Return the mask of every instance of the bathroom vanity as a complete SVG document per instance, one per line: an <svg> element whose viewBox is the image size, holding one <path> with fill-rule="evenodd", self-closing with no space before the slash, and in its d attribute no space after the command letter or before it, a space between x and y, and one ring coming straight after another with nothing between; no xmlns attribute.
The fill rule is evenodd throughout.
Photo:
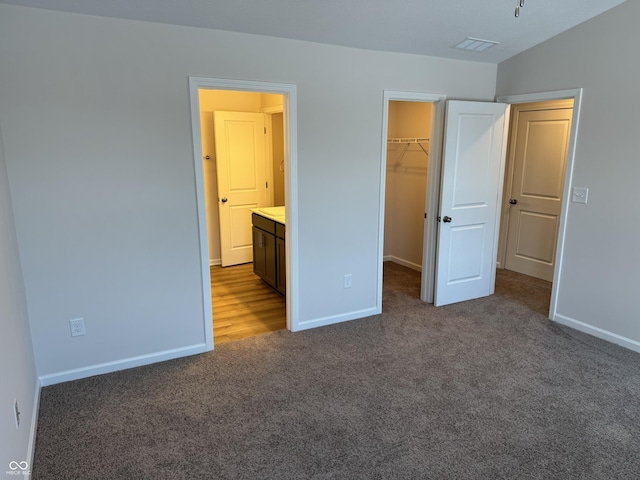
<svg viewBox="0 0 640 480"><path fill-rule="evenodd" d="M253 259L253 271L267 284L283 295L286 293L286 272L285 239L286 226L285 219L285 206L279 207L267 207L251 209L252 215Z"/></svg>

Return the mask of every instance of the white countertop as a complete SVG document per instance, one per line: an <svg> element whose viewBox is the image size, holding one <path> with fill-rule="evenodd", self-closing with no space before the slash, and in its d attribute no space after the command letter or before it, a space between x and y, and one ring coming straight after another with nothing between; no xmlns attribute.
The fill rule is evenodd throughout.
<svg viewBox="0 0 640 480"><path fill-rule="evenodd" d="M250 209L250 211L279 223L286 225L285 212L285 206L276 206L274 207L266 207L254 208Z"/></svg>

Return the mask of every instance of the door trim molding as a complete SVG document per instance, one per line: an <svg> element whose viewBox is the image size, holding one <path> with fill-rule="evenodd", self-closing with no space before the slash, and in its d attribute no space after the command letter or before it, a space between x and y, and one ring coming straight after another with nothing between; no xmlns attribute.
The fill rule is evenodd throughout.
<svg viewBox="0 0 640 480"><path fill-rule="evenodd" d="M284 115L285 183L287 230L286 231L287 283L286 304L287 328L292 331L298 331L299 308L298 303L298 229L297 132L297 86L292 84L189 76L189 90L191 113L191 123L196 191L196 200L202 285L203 317L203 326L206 346L207 350L213 350L214 346L209 262L202 153L202 143L200 125L199 89L229 90L283 94L284 99L283 111Z"/></svg>
<svg viewBox="0 0 640 480"><path fill-rule="evenodd" d="M500 96L496 100L509 104L530 103L535 102L573 98L574 100L573 115L567 159L565 167L565 176L558 233L551 298L548 318L554 320L557 315L557 308L562 271L567 222L569 211L571 186L573 182L572 178L575 160L576 147L580 118L583 88L572 89L515 95Z"/></svg>
<svg viewBox="0 0 640 480"><path fill-rule="evenodd" d="M377 314L382 311L383 268L384 254L384 225L387 152L389 101L407 101L432 103L432 111L430 145L429 151L430 155L427 176L427 198L425 198L425 211L427 217L424 223L421 289L421 300L429 303L433 303L435 279L435 260L437 225L436 221L438 209L440 181L442 142L446 95L429 93L383 90L383 101L382 136L380 172L380 195L378 230L378 268L376 306Z"/></svg>

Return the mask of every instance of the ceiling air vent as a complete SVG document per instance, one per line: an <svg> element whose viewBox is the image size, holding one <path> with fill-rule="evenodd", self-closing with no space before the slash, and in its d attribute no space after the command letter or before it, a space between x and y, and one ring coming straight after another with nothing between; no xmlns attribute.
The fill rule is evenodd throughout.
<svg viewBox="0 0 640 480"><path fill-rule="evenodd" d="M498 44L499 42L492 41L479 39L470 37L468 37L458 44L453 47L454 48L473 51L478 52L482 52Z"/></svg>

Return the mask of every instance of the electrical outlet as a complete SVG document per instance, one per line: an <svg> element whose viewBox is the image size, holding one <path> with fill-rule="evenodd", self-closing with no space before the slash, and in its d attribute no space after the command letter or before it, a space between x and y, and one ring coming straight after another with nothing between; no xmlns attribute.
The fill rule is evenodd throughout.
<svg viewBox="0 0 640 480"><path fill-rule="evenodd" d="M20 413L18 405L17 399L14 398L14 414L16 429L19 429L20 421Z"/></svg>
<svg viewBox="0 0 640 480"><path fill-rule="evenodd" d="M584 187L574 187L572 193L571 202L576 203L587 204L589 189Z"/></svg>
<svg viewBox="0 0 640 480"><path fill-rule="evenodd" d="M344 277L344 288L351 288L352 284L352 274L345 274Z"/></svg>
<svg viewBox="0 0 640 480"><path fill-rule="evenodd" d="M85 330L84 319L82 318L76 318L78 319L74 319L70 320L71 336L73 337L85 335L86 331Z"/></svg>

